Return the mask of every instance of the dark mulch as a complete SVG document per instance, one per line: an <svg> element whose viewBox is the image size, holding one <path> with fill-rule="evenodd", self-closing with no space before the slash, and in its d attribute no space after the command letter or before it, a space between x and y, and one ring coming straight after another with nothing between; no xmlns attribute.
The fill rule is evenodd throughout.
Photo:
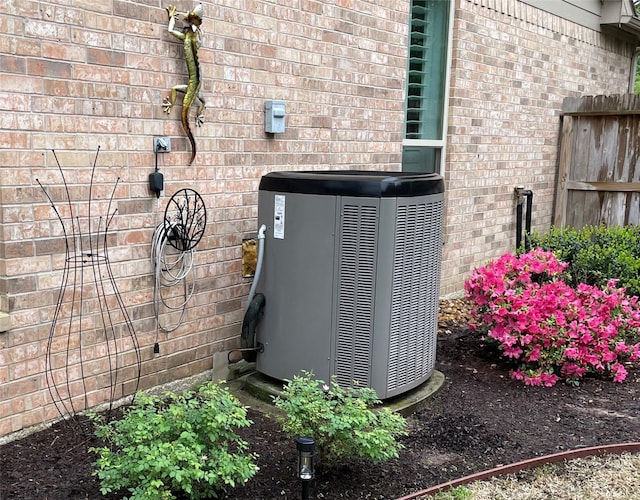
<svg viewBox="0 0 640 500"><path fill-rule="evenodd" d="M551 388L531 388L509 379L507 368L500 365L495 357L481 348L481 342L470 334L464 325L453 324L440 331L437 354L437 369L445 374L446 381L441 391L420 411L408 419L410 435L403 440L405 447L399 459L376 465L360 460L354 460L335 470L325 472L311 484L311 498L336 499L393 499L450 480L493 467L559 451L605 444L640 440L640 370L629 369L629 379L622 384L590 378L577 388L561 385ZM0 447L0 499L100 499L99 485L91 475L92 457L86 449L96 441L84 438L70 426L61 423L43 431ZM258 474L244 487L231 491L227 498L255 499L300 498L300 485L294 476L295 445L281 433L277 424L254 411L249 411L254 424L246 435L252 450L260 455Z"/></svg>

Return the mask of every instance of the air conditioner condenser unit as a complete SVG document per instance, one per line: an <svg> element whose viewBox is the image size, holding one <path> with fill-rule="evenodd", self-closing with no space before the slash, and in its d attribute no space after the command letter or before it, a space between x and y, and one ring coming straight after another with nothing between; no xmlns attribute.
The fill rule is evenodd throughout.
<svg viewBox="0 0 640 500"><path fill-rule="evenodd" d="M266 225L262 272L257 290L265 295L266 305L255 339L263 348L257 356L256 369L262 374L280 380L290 379L304 371L312 371L315 377L327 381L334 375L341 386L348 387L356 384L373 388L381 399L399 395L425 382L434 371L444 210L444 182L440 175L352 170L348 171L274 172L262 177L259 190L258 225Z"/></svg>

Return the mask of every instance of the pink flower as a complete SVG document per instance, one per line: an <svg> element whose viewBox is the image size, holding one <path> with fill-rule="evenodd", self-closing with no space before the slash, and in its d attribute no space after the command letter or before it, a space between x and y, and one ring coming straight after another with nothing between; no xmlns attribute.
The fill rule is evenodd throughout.
<svg viewBox="0 0 640 500"><path fill-rule="evenodd" d="M565 358L570 359L577 359L579 354L577 348L573 347L571 348L565 349L564 353L563 354Z"/></svg>
<svg viewBox="0 0 640 500"><path fill-rule="evenodd" d="M519 256L506 254L471 273L465 284L465 296L473 303L471 329L486 334L488 341L496 343L502 350L504 356L522 362L522 368L511 373L512 378L523 381L528 385L554 385L560 377L575 381L587 373L610 373L616 381L623 381L627 373L620 361L627 359L632 362L640 360L640 343L629 347L625 342L626 336L640 335L640 305L638 297L627 297L623 288L615 288L617 282L613 279L603 289L582 283L573 289L560 278L568 264L558 261L551 252L536 249Z"/></svg>
<svg viewBox="0 0 640 500"><path fill-rule="evenodd" d="M535 376L525 376L524 381L526 386L538 386L542 384L542 380L539 374Z"/></svg>
<svg viewBox="0 0 640 500"><path fill-rule="evenodd" d="M541 359L541 356L542 346L538 344L534 346L534 347L525 359L525 360L529 362L533 362L537 361Z"/></svg>
<svg viewBox="0 0 640 500"><path fill-rule="evenodd" d="M559 378L559 377L553 374L543 373L540 376L541 381L546 387L550 387L556 384Z"/></svg>
<svg viewBox="0 0 640 500"><path fill-rule="evenodd" d="M614 375L613 381L616 382L622 382L625 380L628 373L624 366L618 363L616 363L611 367L611 371Z"/></svg>
<svg viewBox="0 0 640 500"><path fill-rule="evenodd" d="M562 367L561 372L562 376L567 379L577 379L583 376L587 372L586 368L579 366L574 363L565 363Z"/></svg>
<svg viewBox="0 0 640 500"><path fill-rule="evenodd" d="M503 352L505 356L513 358L519 358L523 351L518 347L507 346L503 346Z"/></svg>

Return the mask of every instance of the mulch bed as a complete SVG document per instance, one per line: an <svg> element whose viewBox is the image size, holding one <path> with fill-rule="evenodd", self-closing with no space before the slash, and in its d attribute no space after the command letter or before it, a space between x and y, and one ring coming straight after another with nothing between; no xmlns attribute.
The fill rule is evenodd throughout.
<svg viewBox="0 0 640 500"><path fill-rule="evenodd" d="M455 301L442 309L438 340L436 369L444 373L446 380L442 389L417 413L408 419L409 436L402 440L405 447L398 459L375 465L360 459L350 460L334 470L325 471L311 484L311 499L393 499L440 483L501 465L569 449L640 440L640 369L630 366L628 378L623 384L588 377L579 388L561 384L551 388L528 387L509 378L507 367L466 328L464 307ZM98 445L85 419L77 423L87 431L85 435L67 424L62 423L0 447L0 499L116 499L122 495L101 496L97 480L91 476L91 463L94 459L87 447ZM277 423L250 409L250 416L254 423L243 435L250 442L250 450L259 454L259 472L246 486L230 491L227 498L257 500L255 499L300 498L300 484L295 477L296 455L294 442L283 435Z"/></svg>

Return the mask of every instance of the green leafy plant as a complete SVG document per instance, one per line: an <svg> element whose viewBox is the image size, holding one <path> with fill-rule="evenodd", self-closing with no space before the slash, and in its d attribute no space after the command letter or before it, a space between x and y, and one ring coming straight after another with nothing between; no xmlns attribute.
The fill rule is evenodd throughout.
<svg viewBox="0 0 640 500"><path fill-rule="evenodd" d="M611 375L616 383L625 380L627 373L624 363L638 361L640 357L640 304L637 296L629 298L625 293L625 288L616 288L616 280L610 280L604 288L582 283L574 289L561 279L567 263L558 261L552 252L536 249L518 256L507 254L473 271L465 284L466 295L472 304L470 329L481 332L488 342L497 344L504 356L517 362L520 366L511 372L512 377L529 385L552 386L561 378L577 386L579 379L590 373Z"/></svg>
<svg viewBox="0 0 640 500"><path fill-rule="evenodd" d="M334 465L341 459L356 456L369 459L374 462L378 462L397 457L402 445L396 441L396 437L406 435L405 427L406 423L404 417L386 408L372 409L381 403L373 389L363 387L341 388L334 376L328 384L321 380L314 379L312 372L303 372L303 376L294 376L293 380L287 380L282 395L274 399L275 406L283 411L286 416L278 418L285 433L291 437L304 436L311 436L315 439L322 463L328 466Z"/></svg>
<svg viewBox="0 0 640 500"><path fill-rule="evenodd" d="M237 436L235 429L249 426L252 422L246 418L246 410L225 387L210 382L203 385L196 391L189 391L182 394L168 393L162 398L139 392L133 405L125 409L123 418L106 423L100 415L91 415L96 435L104 440L106 446L92 449L99 457L94 463L94 473L100 480L102 494L128 489L131 494L128 499L151 500L181 498L195 499L217 497L217 493L239 484L243 484L256 473L255 455L247 453L248 444Z"/></svg>
<svg viewBox="0 0 640 500"><path fill-rule="evenodd" d="M640 295L640 227L636 226L613 227L597 226L586 226L578 230L571 228L552 228L545 234L533 233L530 237L531 247L552 251L558 259L569 264L564 277L565 281L575 288L581 283L603 287L612 279L618 280L618 286L626 288L627 296Z"/></svg>
<svg viewBox="0 0 640 500"><path fill-rule="evenodd" d="M474 497L472 490L465 486L457 486L459 487L452 488L448 490L436 493L432 498L432 500L468 500Z"/></svg>

